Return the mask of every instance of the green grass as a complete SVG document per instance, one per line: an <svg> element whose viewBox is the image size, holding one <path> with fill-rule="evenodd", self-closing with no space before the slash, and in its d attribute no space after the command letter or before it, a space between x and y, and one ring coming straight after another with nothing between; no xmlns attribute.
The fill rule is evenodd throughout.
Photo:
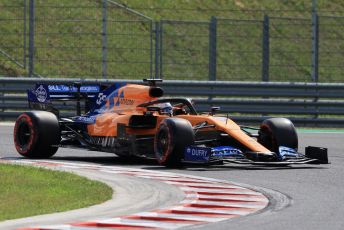
<svg viewBox="0 0 344 230"><path fill-rule="evenodd" d="M336 128L338 129L334 128L330 128L332 129L326 128L299 128L296 130L300 133L344 133L344 129Z"/></svg>
<svg viewBox="0 0 344 230"><path fill-rule="evenodd" d="M112 197L112 189L101 182L93 181L87 179L67 172L60 172L39 168L35 168L24 166L0 164L0 222L6 220L38 215L65 211L89 206L104 202Z"/></svg>
<svg viewBox="0 0 344 230"><path fill-rule="evenodd" d="M163 63L162 76L166 79L208 80L209 46L208 23L212 15L218 17L217 76L218 80L260 81L262 72L262 21L265 13L270 16L270 81L297 81L304 82L311 81L311 0L274 1L270 0L143 0L117 0L120 2L156 20L162 19L204 21L199 23L163 23ZM101 0L70 1L66 0L37 0L36 20L35 55L35 72L43 76L60 77L100 78L102 73L101 20ZM108 16L108 77L120 79L141 79L150 75L151 44L150 39L151 22L141 17L129 13L122 9L109 5ZM321 82L343 82L344 69L343 64L344 55L341 51L344 47L344 19L320 17L319 76ZM10 47L21 47L23 43L22 29L24 24L20 20L0 21L0 50L5 51L22 64L23 49ZM344 15L344 2L339 0L332 1L318 0L319 15ZM26 74L28 69L19 68L0 54L0 75L15 76ZM20 7L3 7L1 18L23 18L23 13ZM13 5L22 6L22 0L0 0L0 5ZM222 19L248 19L256 21L230 21ZM285 17L300 18L289 20L275 17ZM78 20L78 22L72 21L58 21L59 19ZM153 38L153 48L155 43Z"/></svg>

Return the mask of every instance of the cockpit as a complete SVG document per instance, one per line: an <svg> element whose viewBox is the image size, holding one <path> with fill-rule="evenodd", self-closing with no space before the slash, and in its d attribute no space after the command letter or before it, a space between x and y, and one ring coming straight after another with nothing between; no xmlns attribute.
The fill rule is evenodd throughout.
<svg viewBox="0 0 344 230"><path fill-rule="evenodd" d="M166 99L161 99L152 101L138 105L138 107L142 107L147 109L147 112L157 112L162 115L175 116L180 115L184 115L188 114L193 115L197 115L197 113L193 105L191 100L183 98L170 98Z"/></svg>

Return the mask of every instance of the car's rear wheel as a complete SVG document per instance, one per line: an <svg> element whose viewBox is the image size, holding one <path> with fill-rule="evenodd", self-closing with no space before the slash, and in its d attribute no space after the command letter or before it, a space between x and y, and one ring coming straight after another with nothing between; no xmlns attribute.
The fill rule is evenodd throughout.
<svg viewBox="0 0 344 230"><path fill-rule="evenodd" d="M186 147L194 144L195 140L194 132L192 126L189 121L179 118L167 118L162 121L159 126L154 140L154 149L156 158L159 164L164 165L170 167L175 167L180 166L183 156L185 148Z"/></svg>
<svg viewBox="0 0 344 230"><path fill-rule="evenodd" d="M289 119L283 118L271 118L263 121L260 127L258 139L258 142L267 148L271 151L277 153L279 152L279 147L282 146L290 148L297 150L298 148L298 138L296 130L293 124Z"/></svg>
<svg viewBox="0 0 344 230"><path fill-rule="evenodd" d="M26 112L22 114L17 118L14 129L14 142L16 149L20 155L29 158L48 158L54 155L58 149L57 145L60 143L60 132L59 123L57 117L52 113L44 111L32 111L30 112Z"/></svg>

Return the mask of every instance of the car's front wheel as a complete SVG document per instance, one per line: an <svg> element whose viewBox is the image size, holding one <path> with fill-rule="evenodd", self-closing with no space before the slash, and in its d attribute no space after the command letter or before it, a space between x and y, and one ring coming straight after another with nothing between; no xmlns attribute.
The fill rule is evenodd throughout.
<svg viewBox="0 0 344 230"><path fill-rule="evenodd" d="M183 157L184 151L187 146L193 145L195 141L195 137L194 132L192 126L189 121L179 118L165 118L160 124L156 133L154 141L154 149L156 158L159 164L164 165L170 167L174 167L179 166Z"/></svg>
<svg viewBox="0 0 344 230"><path fill-rule="evenodd" d="M283 118L271 118L263 121L259 131L258 142L264 146L271 151L277 153L279 152L279 147L281 146L291 148L297 150L298 148L298 138L296 130L293 124L289 119Z"/></svg>
<svg viewBox="0 0 344 230"><path fill-rule="evenodd" d="M57 145L60 143L60 132L59 123L57 117L52 113L44 111L32 111L23 113L18 117L15 123L14 132L14 141L15 147L18 153L23 156L29 158L48 158L54 155L58 149Z"/></svg>

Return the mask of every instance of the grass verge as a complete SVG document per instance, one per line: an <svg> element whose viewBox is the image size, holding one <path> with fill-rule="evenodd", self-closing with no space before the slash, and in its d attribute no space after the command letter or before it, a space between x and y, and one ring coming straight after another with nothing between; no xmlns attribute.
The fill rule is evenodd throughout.
<svg viewBox="0 0 344 230"><path fill-rule="evenodd" d="M104 202L112 197L112 189L103 183L89 180L85 178L69 173L49 170L41 168L35 168L24 166L0 164L0 221L26 217L43 214L66 211L89 206Z"/></svg>

